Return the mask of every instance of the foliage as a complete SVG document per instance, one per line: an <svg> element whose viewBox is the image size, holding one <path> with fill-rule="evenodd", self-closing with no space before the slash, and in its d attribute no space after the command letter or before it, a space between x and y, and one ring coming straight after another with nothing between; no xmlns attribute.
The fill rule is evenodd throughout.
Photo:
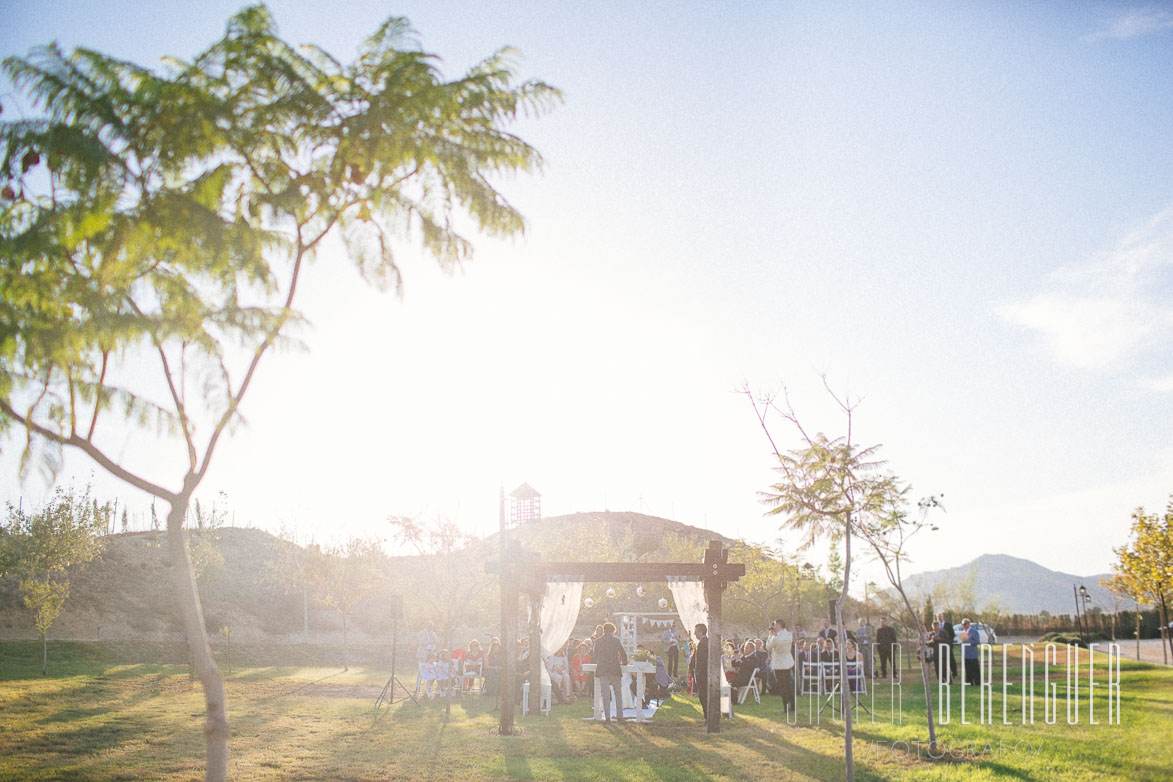
<svg viewBox="0 0 1173 782"><path fill-rule="evenodd" d="M83 48L67 54L54 44L3 61L2 71L44 116L0 123L0 436L15 424L27 433L21 463L55 470L64 447L81 451L111 474L169 504L168 526L180 602L196 668L207 693L208 777L226 778L228 726L221 679L210 654L190 562L180 538L189 503L224 435L242 421L239 408L263 358L273 347L292 343L290 329L302 320L293 303L302 271L329 235L340 234L362 276L380 288L397 288L401 279L392 244L411 235L446 269L471 257L472 243L454 227L464 213L475 229L503 237L523 230L522 217L493 185L493 177L540 166L538 152L504 127L524 113L545 111L559 95L542 82L515 83L510 50L500 50L452 81L442 78L433 56L416 49L406 20L392 17L365 41L356 60L343 64L318 47L294 47L279 37L267 8L257 4L231 18L225 36L190 62L171 60L160 73ZM109 455L130 427L182 439L186 469L171 486ZM155 362L155 378L141 371L144 360Z"/></svg>
<svg viewBox="0 0 1173 782"><path fill-rule="evenodd" d="M381 555L377 544L371 541L351 537L344 545L326 548L310 547L316 554L313 560L313 579L315 599L323 605L337 612L342 621L343 635L343 668L349 670L349 621L355 609L377 586L378 561Z"/></svg>
<svg viewBox="0 0 1173 782"><path fill-rule="evenodd" d="M42 674L47 666L47 646L45 642L48 631L59 615L68 597L71 577L79 567L91 561L101 550L100 534L104 531L110 514L108 506L99 506L91 496L88 484L80 494L72 488L58 487L51 498L39 512L28 514L8 503L2 541L4 552L0 556L17 576L25 605L33 612L35 625L42 640L44 654Z"/></svg>
<svg viewBox="0 0 1173 782"><path fill-rule="evenodd" d="M1125 546L1114 549L1117 559L1113 566L1113 575L1109 583L1111 589L1116 593L1154 604L1160 609L1163 627L1169 624L1168 602L1173 598L1173 494L1162 517L1138 507L1133 513L1130 540ZM1173 634L1168 641L1173 651Z"/></svg>
<svg viewBox="0 0 1173 782"><path fill-rule="evenodd" d="M472 562L465 551L476 541L475 537L461 531L452 520L439 516L433 517L393 515L388 518L394 540L398 545L409 548L420 557L409 565L405 563L396 569L396 583L404 588L414 600L415 611L424 613L412 624L421 624L426 618L433 621L445 646L453 647L456 627L473 623L478 615L492 616L485 597L492 580L479 562Z"/></svg>

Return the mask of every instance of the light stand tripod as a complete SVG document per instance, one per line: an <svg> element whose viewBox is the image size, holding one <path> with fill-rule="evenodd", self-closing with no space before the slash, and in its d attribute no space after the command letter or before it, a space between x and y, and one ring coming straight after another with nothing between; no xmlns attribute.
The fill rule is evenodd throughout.
<svg viewBox="0 0 1173 782"><path fill-rule="evenodd" d="M415 697L400 681L396 675L397 628L398 622L398 610L393 615L392 636L392 650L391 673L374 706L376 714L384 702L392 706L395 701L395 689L397 686L404 696L418 705L418 701Z"/></svg>

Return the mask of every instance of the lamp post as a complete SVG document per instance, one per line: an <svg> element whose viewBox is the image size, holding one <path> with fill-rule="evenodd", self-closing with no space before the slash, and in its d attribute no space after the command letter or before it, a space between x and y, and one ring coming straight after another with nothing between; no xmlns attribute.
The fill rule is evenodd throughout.
<svg viewBox="0 0 1173 782"><path fill-rule="evenodd" d="M1085 610L1083 615L1080 610L1084 609L1086 603L1091 599L1086 586L1080 585L1077 590L1073 584L1073 590L1075 594L1076 614L1077 624L1080 635L1080 641L1082 646L1087 646L1085 635L1084 618Z"/></svg>

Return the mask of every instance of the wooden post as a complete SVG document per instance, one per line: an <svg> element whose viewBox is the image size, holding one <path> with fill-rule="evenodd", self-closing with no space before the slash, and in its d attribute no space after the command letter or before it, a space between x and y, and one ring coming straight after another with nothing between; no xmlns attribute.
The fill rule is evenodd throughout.
<svg viewBox="0 0 1173 782"><path fill-rule="evenodd" d="M509 553L506 538L505 502L503 484L500 489L499 501L500 541L500 561L499 580L501 599L501 646L502 662L499 692L501 708L499 722L499 735L512 735L514 726L514 707L516 656L514 637L517 608L517 590L516 581L507 559Z"/></svg>
<svg viewBox="0 0 1173 782"><path fill-rule="evenodd" d="M721 623L722 595L725 584L716 577L720 567L726 563L727 555L720 541L712 541L704 556L704 563L709 571L704 580L704 588L708 611L708 672L707 679L708 697L706 733L720 733L721 709L721 687L724 677L721 662L722 649L721 636Z"/></svg>
<svg viewBox="0 0 1173 782"><path fill-rule="evenodd" d="M530 714L540 714L541 682L541 671L544 664L541 653L541 636L542 630L540 622L544 584L541 584L541 591L534 590L529 593L532 614L529 629L529 662L530 666L529 677L530 686L528 708Z"/></svg>

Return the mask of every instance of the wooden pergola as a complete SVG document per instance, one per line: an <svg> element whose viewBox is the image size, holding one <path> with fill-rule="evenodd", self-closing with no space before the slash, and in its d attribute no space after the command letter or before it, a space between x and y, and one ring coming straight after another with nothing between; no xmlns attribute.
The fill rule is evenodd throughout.
<svg viewBox="0 0 1173 782"><path fill-rule="evenodd" d="M721 655L719 646L723 592L728 582L739 580L745 573L745 564L728 564L728 552L719 539L710 542L701 563L573 562L551 562L507 556L505 569L495 562L486 563L486 571L500 574L503 626L501 638L506 661L502 668L502 705L500 731L504 736L512 733L515 674L512 625L515 621L518 596L524 592L532 603L534 620L531 624L530 642L532 671L540 671L541 630L537 620L546 583L551 580L593 582L666 581L669 577L702 581L708 610L707 625L711 644L708 659L708 688L707 733L720 733L720 689L722 678ZM530 707L536 714L540 697L540 686L530 686Z"/></svg>

